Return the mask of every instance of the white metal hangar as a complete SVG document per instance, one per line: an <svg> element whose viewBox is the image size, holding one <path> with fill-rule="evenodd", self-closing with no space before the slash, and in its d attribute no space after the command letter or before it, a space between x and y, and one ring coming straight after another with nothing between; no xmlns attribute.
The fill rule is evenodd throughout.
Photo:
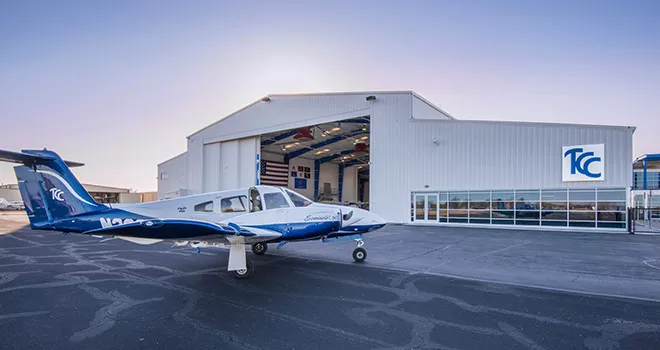
<svg viewBox="0 0 660 350"><path fill-rule="evenodd" d="M264 184L286 186L316 201L351 203L365 206L391 223L498 226L555 229L623 230L627 228L628 193L632 183L631 161L634 127L516 122L459 121L413 91L372 92L269 95L189 136L186 152L158 165L158 199Z"/></svg>

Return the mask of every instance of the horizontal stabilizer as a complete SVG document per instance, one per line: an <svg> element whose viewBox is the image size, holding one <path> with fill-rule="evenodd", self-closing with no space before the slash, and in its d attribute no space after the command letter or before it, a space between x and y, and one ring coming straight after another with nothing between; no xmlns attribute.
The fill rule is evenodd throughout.
<svg viewBox="0 0 660 350"><path fill-rule="evenodd" d="M42 164L42 163L56 160L56 158L52 156L31 154L31 152L24 150L23 153L16 152L3 150L0 150L0 161L2 161L27 165ZM63 161L69 167L79 167L85 165L82 163L74 162L70 161Z"/></svg>

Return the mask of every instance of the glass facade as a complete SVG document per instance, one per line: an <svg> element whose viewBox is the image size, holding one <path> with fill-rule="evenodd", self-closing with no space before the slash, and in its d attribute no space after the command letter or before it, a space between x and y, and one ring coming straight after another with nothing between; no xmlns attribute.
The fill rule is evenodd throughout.
<svg viewBox="0 0 660 350"><path fill-rule="evenodd" d="M556 189L516 190L412 192L411 197L411 221L497 225L536 226L567 227L610 228L626 229L626 198L628 191L624 188L600 188L598 189Z"/></svg>
<svg viewBox="0 0 660 350"><path fill-rule="evenodd" d="M660 172L655 172L647 171L647 189L660 189ZM635 169L634 174L634 188L639 190L644 189L643 176L643 170Z"/></svg>

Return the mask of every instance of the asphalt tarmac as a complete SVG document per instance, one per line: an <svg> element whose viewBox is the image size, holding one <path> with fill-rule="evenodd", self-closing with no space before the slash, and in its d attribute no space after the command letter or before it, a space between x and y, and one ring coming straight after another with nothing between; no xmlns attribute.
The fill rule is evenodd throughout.
<svg viewBox="0 0 660 350"><path fill-rule="evenodd" d="M142 246L115 239L109 240L72 234L35 231L7 222L0 224L0 347L4 349L38 348L43 349L157 348L272 349L660 349L660 302L590 295L467 280L385 268L378 265L328 262L272 249L266 256L247 255L256 265L255 275L250 280L235 280L226 272L227 250L205 248L199 254L190 247L171 248L169 244ZM368 261L378 252L378 240L371 240Z"/></svg>

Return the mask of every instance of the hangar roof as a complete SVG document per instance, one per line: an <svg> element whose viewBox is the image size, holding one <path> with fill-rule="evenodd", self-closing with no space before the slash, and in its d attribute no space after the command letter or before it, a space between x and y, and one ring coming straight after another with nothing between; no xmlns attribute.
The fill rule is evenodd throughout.
<svg viewBox="0 0 660 350"><path fill-rule="evenodd" d="M456 119L445 111L413 91L409 90L405 91L365 91L343 92L304 93L276 94L269 94L238 110L203 128L189 135L188 138L192 137L211 127L227 120L257 105L261 102L267 102L276 97L301 98L310 97L358 97L372 95L394 94L403 95L409 95L418 99L432 109L443 115L448 119Z"/></svg>

